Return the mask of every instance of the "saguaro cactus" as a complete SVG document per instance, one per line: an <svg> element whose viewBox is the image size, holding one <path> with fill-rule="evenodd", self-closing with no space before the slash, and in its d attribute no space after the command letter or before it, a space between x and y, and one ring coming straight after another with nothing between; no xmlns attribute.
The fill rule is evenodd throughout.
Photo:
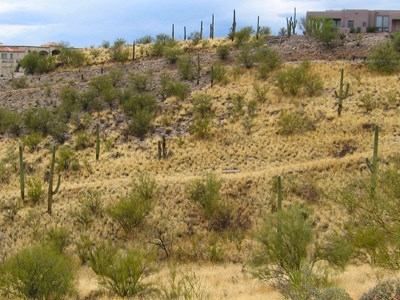
<svg viewBox="0 0 400 300"><path fill-rule="evenodd" d="M203 21L201 21L200 34L200 39L203 39Z"/></svg>
<svg viewBox="0 0 400 300"><path fill-rule="evenodd" d="M19 165L20 183L20 191L21 199L24 200L25 198L25 168L23 160L23 150L21 144L19 147Z"/></svg>
<svg viewBox="0 0 400 300"><path fill-rule="evenodd" d="M211 67L210 77L211 81L211 87L213 87L214 79L214 68L212 65Z"/></svg>
<svg viewBox="0 0 400 300"><path fill-rule="evenodd" d="M293 35L291 34L295 35L296 33L297 22L296 15L296 8L294 8L294 16L289 18L286 18L287 26L287 32L288 36Z"/></svg>
<svg viewBox="0 0 400 300"><path fill-rule="evenodd" d="M174 41L174 24L172 24L172 35L171 36Z"/></svg>
<svg viewBox="0 0 400 300"><path fill-rule="evenodd" d="M59 173L58 177L58 181L55 190L53 190L54 173L55 163L55 157L56 149L54 145L53 144L52 151L52 158L50 166L49 182L48 195L48 212L51 216L52 212L52 208L53 196L58 192L60 184L61 175Z"/></svg>
<svg viewBox="0 0 400 300"><path fill-rule="evenodd" d="M164 160L167 156L167 147L166 138L164 134L162 137L162 153Z"/></svg>
<svg viewBox="0 0 400 300"><path fill-rule="evenodd" d="M214 14L212 14L212 21L210 25L210 38L213 39L214 39L215 26L214 21Z"/></svg>
<svg viewBox="0 0 400 300"><path fill-rule="evenodd" d="M99 125L97 122L96 127L96 150L95 148L96 152L96 161L100 160L99 159L100 151L100 134Z"/></svg>
<svg viewBox="0 0 400 300"><path fill-rule="evenodd" d="M377 185L378 169L378 153L379 133L379 128L376 124L375 128L374 137L374 143L373 154L372 163L367 157L366 162L368 167L371 173L371 192L374 193Z"/></svg>
<svg viewBox="0 0 400 300"><path fill-rule="evenodd" d="M234 41L236 30L236 13L234 9L233 12L233 21L231 31L231 38L232 42Z"/></svg>
<svg viewBox="0 0 400 300"><path fill-rule="evenodd" d="M343 100L347 98L348 97L349 89L349 83L346 84L346 88L344 91L343 84L344 71L345 70L341 69L341 76L340 81L339 94L335 89L335 97L338 98L338 115L340 118L343 106Z"/></svg>
<svg viewBox="0 0 400 300"><path fill-rule="evenodd" d="M260 27L260 18L258 15L257 20L256 34L256 38L257 40L259 39Z"/></svg>
<svg viewBox="0 0 400 300"><path fill-rule="evenodd" d="M135 43L133 43L132 46L132 59L134 62L135 58Z"/></svg>
<svg viewBox="0 0 400 300"><path fill-rule="evenodd" d="M186 26L184 26L184 39L186 42Z"/></svg>
<svg viewBox="0 0 400 300"><path fill-rule="evenodd" d="M201 70L200 59L200 55L198 52L197 59L197 69L196 67L197 71L197 85L199 85L200 81L200 74Z"/></svg>

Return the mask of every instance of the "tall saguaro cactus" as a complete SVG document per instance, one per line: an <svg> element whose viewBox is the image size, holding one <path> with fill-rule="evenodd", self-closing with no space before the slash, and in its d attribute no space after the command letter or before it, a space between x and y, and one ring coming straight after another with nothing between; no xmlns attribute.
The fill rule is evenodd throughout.
<svg viewBox="0 0 400 300"><path fill-rule="evenodd" d="M200 74L201 70L200 59L200 55L198 52L197 59L197 69L196 67L197 71L197 85L199 85L200 81Z"/></svg>
<svg viewBox="0 0 400 300"><path fill-rule="evenodd" d="M203 21L201 21L200 32L200 40L203 39Z"/></svg>
<svg viewBox="0 0 400 300"><path fill-rule="evenodd" d="M296 13L296 8L294 8L294 16L289 18L286 18L287 26L287 32L288 36L297 34L296 33L297 22Z"/></svg>
<svg viewBox="0 0 400 300"><path fill-rule="evenodd" d="M257 41L259 39L260 27L260 18L258 15L257 20L257 24L256 33L256 37Z"/></svg>
<svg viewBox="0 0 400 300"><path fill-rule="evenodd" d="M134 62L135 58L135 44L133 41L132 48L132 59Z"/></svg>
<svg viewBox="0 0 400 300"><path fill-rule="evenodd" d="M212 21L210 25L210 38L213 39L214 39L215 26L214 19L214 14L212 14Z"/></svg>
<svg viewBox="0 0 400 300"><path fill-rule="evenodd" d="M184 40L186 41L187 38L186 37L187 33L186 35L186 26L184 26Z"/></svg>
<svg viewBox="0 0 400 300"><path fill-rule="evenodd" d="M340 118L343 106L343 100L346 99L347 99L349 91L349 83L346 84L346 88L344 90L343 79L344 75L344 71L345 70L341 69L341 76L340 80L339 93L335 90L335 96L338 100L338 115Z"/></svg>
<svg viewBox="0 0 400 300"><path fill-rule="evenodd" d="M99 125L97 122L96 127L96 161L100 160L99 159L100 151L100 134Z"/></svg>
<svg viewBox="0 0 400 300"><path fill-rule="evenodd" d="M236 31L236 25L237 27L236 20L236 13L234 9L233 12L233 21L231 31L231 39L233 43L235 37Z"/></svg>
<svg viewBox="0 0 400 300"><path fill-rule="evenodd" d="M52 147L52 158L50 166L49 182L48 195L48 212L51 216L52 212L52 210L53 196L58 192L60 184L61 175L59 173L58 177L58 181L55 190L53 190L54 173L55 165L55 157L56 149L54 145Z"/></svg>
<svg viewBox="0 0 400 300"><path fill-rule="evenodd" d="M174 24L172 24L172 35L171 36L173 41L174 39L174 35L175 31L174 28Z"/></svg>
<svg viewBox="0 0 400 300"><path fill-rule="evenodd" d="M21 144L19 147L19 165L20 183L20 192L21 198L24 202L25 196L25 168L23 160L23 150Z"/></svg>
<svg viewBox="0 0 400 300"><path fill-rule="evenodd" d="M378 172L378 153L379 133L379 128L376 124L374 134L374 143L373 154L372 163L367 157L366 162L368 167L371 173L371 191L374 195L376 188L377 184Z"/></svg>

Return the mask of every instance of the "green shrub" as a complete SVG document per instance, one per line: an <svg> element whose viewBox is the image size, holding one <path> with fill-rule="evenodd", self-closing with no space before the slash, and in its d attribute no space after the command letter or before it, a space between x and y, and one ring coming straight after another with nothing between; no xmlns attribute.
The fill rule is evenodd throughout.
<svg viewBox="0 0 400 300"><path fill-rule="evenodd" d="M41 202L42 201L45 194L45 190L44 189L41 180L38 178L34 177L28 180L27 181L27 194L28 198L33 204L37 204Z"/></svg>
<svg viewBox="0 0 400 300"><path fill-rule="evenodd" d="M123 70L116 68L112 68L107 75L113 87L117 87L121 82L124 76L124 74Z"/></svg>
<svg viewBox="0 0 400 300"><path fill-rule="evenodd" d="M46 234L44 239L47 244L53 249L57 251L58 253L62 253L65 249L70 243L70 232L64 228L60 228L54 227L56 228L51 228Z"/></svg>
<svg viewBox="0 0 400 300"><path fill-rule="evenodd" d="M163 56L165 44L165 42L161 41L156 41L153 45L151 51L152 56L156 56L158 57Z"/></svg>
<svg viewBox="0 0 400 300"><path fill-rule="evenodd" d="M8 297L30 299L62 299L74 293L74 281L75 273L74 268L70 261L63 255L48 247L43 245L36 245L24 249L8 259L4 264L0 266L0 293Z"/></svg>
<svg viewBox="0 0 400 300"><path fill-rule="evenodd" d="M135 42L137 44L149 44L153 42L154 40L154 38L149 35L146 35L142 37L137 39Z"/></svg>
<svg viewBox="0 0 400 300"><path fill-rule="evenodd" d="M226 69L222 64L218 63L217 63L213 65L213 70L212 77L214 81L223 85L226 85L228 82L228 78L226 74Z"/></svg>
<svg viewBox="0 0 400 300"><path fill-rule="evenodd" d="M236 45L241 45L250 40L251 36L254 32L253 28L250 26L242 28L236 32L235 37L235 41Z"/></svg>
<svg viewBox="0 0 400 300"><path fill-rule="evenodd" d="M79 168L79 162L75 155L75 154L71 146L67 145L64 145L59 147L57 153L58 155L56 160L57 162L57 168L61 171L67 171L71 169L74 170L78 164L78 170Z"/></svg>
<svg viewBox="0 0 400 300"><path fill-rule="evenodd" d="M228 58L230 53L230 46L225 44L223 44L219 46L218 45L217 52L218 57L222 60L224 60Z"/></svg>
<svg viewBox="0 0 400 300"><path fill-rule="evenodd" d="M25 76L22 77L13 79L11 83L11 86L15 89L21 89L28 88L29 86L28 82L28 78Z"/></svg>
<svg viewBox="0 0 400 300"><path fill-rule="evenodd" d="M132 183L131 196L132 197L137 197L143 200L144 201L150 201L153 197L156 191L157 186L155 180L149 174L145 173L138 173L134 178Z"/></svg>
<svg viewBox="0 0 400 300"><path fill-rule="evenodd" d="M393 300L400 299L400 280L398 279L394 279L392 280L388 280L380 283L361 296L360 300Z"/></svg>
<svg viewBox="0 0 400 300"><path fill-rule="evenodd" d="M53 117L52 113L50 110L43 108L37 108L33 109L30 109L25 112L24 118L24 122L27 129L31 132L37 132L45 134L45 135L49 133L51 120Z"/></svg>
<svg viewBox="0 0 400 300"><path fill-rule="evenodd" d="M103 211L101 195L101 192L96 190L88 189L80 194L80 202L82 206L86 209L92 214L96 216L102 216Z"/></svg>
<svg viewBox="0 0 400 300"><path fill-rule="evenodd" d="M84 54L81 50L72 48L68 43L62 43L62 44L59 48L60 54L58 55L58 59L61 64L65 66L76 68L80 67L84 65L86 61L86 58Z"/></svg>
<svg viewBox="0 0 400 300"><path fill-rule="evenodd" d="M147 89L147 87L150 77L148 74L131 74L130 79L132 86L137 92L145 92Z"/></svg>
<svg viewBox="0 0 400 300"><path fill-rule="evenodd" d="M24 146L26 146L31 152L35 151L38 147L38 146L43 139L43 137L41 133L33 132L23 137L22 139Z"/></svg>
<svg viewBox="0 0 400 300"><path fill-rule="evenodd" d="M195 70L195 66L193 62L192 58L193 57L189 54L182 56L179 58L178 67L179 72L183 80L191 80L195 78L196 71Z"/></svg>
<svg viewBox="0 0 400 300"><path fill-rule="evenodd" d="M400 55L393 48L390 43L383 43L377 45L373 48L372 53L368 57L366 61L367 68L371 71L389 75L399 70L399 63Z"/></svg>
<svg viewBox="0 0 400 300"><path fill-rule="evenodd" d="M236 120L236 119L244 114L244 111L243 111L245 104L245 99L243 94L234 94L228 98L230 102L229 113L232 118Z"/></svg>
<svg viewBox="0 0 400 300"><path fill-rule="evenodd" d="M203 178L195 180L188 186L188 191L190 199L199 203L202 207L204 211L205 217L209 218L213 215L218 205L219 205L220 197L221 180L214 174L211 173L204 176Z"/></svg>
<svg viewBox="0 0 400 300"><path fill-rule="evenodd" d="M323 260L330 262L329 254L324 253L319 244L324 241L316 241L316 229L314 229L310 211L305 207L295 205L281 211L267 215L264 223L257 236L260 247L253 255L252 266L254 274L260 279L268 281L278 288L286 298L295 299L311 299L316 296L318 288L323 287L327 285L327 275L324 270L317 267L316 262ZM335 260L341 267L348 261L349 256L347 253ZM329 253L335 253L334 250Z"/></svg>
<svg viewBox="0 0 400 300"><path fill-rule="evenodd" d="M22 119L20 115L11 111L4 109L0 108L0 133L10 133L15 135L19 135L21 131Z"/></svg>
<svg viewBox="0 0 400 300"><path fill-rule="evenodd" d="M257 49L256 54L256 59L259 64L258 69L259 74L260 78L264 79L267 78L270 73L274 70L278 68L282 65L282 57L281 59L279 52L274 48L268 47L266 48L261 48Z"/></svg>
<svg viewBox="0 0 400 300"><path fill-rule="evenodd" d="M89 147L92 147L94 144L92 137L88 133L84 132L78 132L75 137L74 140L74 146L75 150L80 150L85 149Z"/></svg>
<svg viewBox="0 0 400 300"><path fill-rule="evenodd" d="M376 108L377 104L377 103L372 94L368 93L364 95L360 98L361 106L367 111L365 112L369 112Z"/></svg>
<svg viewBox="0 0 400 300"><path fill-rule="evenodd" d="M55 62L55 58L51 56L41 56L38 52L34 51L29 53L20 61L20 65L24 70L25 74L32 74L39 73L37 74L47 73L55 70L56 67Z"/></svg>
<svg viewBox="0 0 400 300"><path fill-rule="evenodd" d="M137 112L133 114L130 122L128 126L128 133L132 134L136 137L142 139L143 139L148 132L149 132L152 127L152 121L154 117L154 114L145 109Z"/></svg>
<svg viewBox="0 0 400 300"><path fill-rule="evenodd" d="M192 41L192 45L194 46L198 45L201 39L201 34L199 31L195 31L191 33L190 34L187 39Z"/></svg>
<svg viewBox="0 0 400 300"><path fill-rule="evenodd" d="M157 102L154 96L150 93L146 93L142 94L136 95L126 100L122 103L122 107L123 109L126 113L134 115L139 113L142 111L146 111L150 113L152 113L156 110L157 106Z"/></svg>
<svg viewBox="0 0 400 300"><path fill-rule="evenodd" d="M330 287L330 288L323 289L323 290L319 292L318 297L317 295L316 300L352 300L352 299L348 293L343 289L334 287Z"/></svg>
<svg viewBox="0 0 400 300"><path fill-rule="evenodd" d="M99 111L103 108L100 102L97 98L97 92L93 87L89 87L87 90L81 93L78 100L78 104L81 110L88 112L93 111Z"/></svg>
<svg viewBox="0 0 400 300"><path fill-rule="evenodd" d="M254 83L253 87L255 95L257 101L261 103L265 103L268 99L268 93L270 89L270 88L268 85L264 84L265 85Z"/></svg>
<svg viewBox="0 0 400 300"><path fill-rule="evenodd" d="M285 70L279 72L276 77L277 82L277 86L285 93L295 96L303 92L310 96L314 96L317 92L321 91L323 87L323 83L321 79L318 75L311 72L310 62L304 60L301 65L297 67L289 67Z"/></svg>
<svg viewBox="0 0 400 300"><path fill-rule="evenodd" d="M288 135L302 133L309 131L316 129L315 128L314 122L306 115L302 112L298 111L292 112L282 111L280 114L278 124L280 128L279 133L283 135Z"/></svg>
<svg viewBox="0 0 400 300"><path fill-rule="evenodd" d="M165 58L169 64L174 64L177 62L179 57L182 53L182 49L178 46L165 46L162 53Z"/></svg>
<svg viewBox="0 0 400 300"><path fill-rule="evenodd" d="M84 264L90 261L90 256L95 246L95 243L91 240L89 236L85 234L81 234L83 235L80 235L78 240L75 243L76 250L80 259L82 264Z"/></svg>
<svg viewBox="0 0 400 300"><path fill-rule="evenodd" d="M191 91L189 85L183 82L177 81L173 81L169 82L166 88L166 92L168 96L175 96L178 100L182 101L186 99L189 95Z"/></svg>
<svg viewBox="0 0 400 300"><path fill-rule="evenodd" d="M397 32L395 32L390 35L391 40L391 44L393 48L396 52L400 52L400 34Z"/></svg>
<svg viewBox="0 0 400 300"><path fill-rule="evenodd" d="M115 40L113 45L110 49L110 56L112 61L124 63L129 60L129 49L128 49L126 44L126 40L122 39L123 38L119 38Z"/></svg>
<svg viewBox="0 0 400 300"><path fill-rule="evenodd" d="M107 212L109 216L117 222L121 226L125 233L129 233L136 227L141 223L151 210L151 201L145 201L139 197L134 196L127 199L119 201L117 204L109 208Z"/></svg>
<svg viewBox="0 0 400 300"><path fill-rule="evenodd" d="M251 45L248 44L240 47L240 53L239 51L238 61L239 63L244 65L244 67L248 69L252 68L255 62L256 58L254 53L252 53L252 49Z"/></svg>
<svg viewBox="0 0 400 300"><path fill-rule="evenodd" d="M60 90L59 94L59 98L60 98L62 102L61 103L57 108L59 114L66 118L68 120L73 112L77 109L77 105L79 97L79 93L77 89L66 86L65 86Z"/></svg>
<svg viewBox="0 0 400 300"><path fill-rule="evenodd" d="M332 19L320 19L316 24L313 29L312 34L319 42L323 43L326 47L330 48L334 47L339 36L339 32L338 27L334 24Z"/></svg>
<svg viewBox="0 0 400 300"><path fill-rule="evenodd" d="M151 255L135 249L123 251L114 246L109 243L103 243L95 247L95 248L91 254L90 261L90 265L93 270L100 278L100 284L110 292L124 298L139 297L141 298L147 296L155 291L150 283L145 283L144 280L151 274L151 270L150 266L153 260Z"/></svg>

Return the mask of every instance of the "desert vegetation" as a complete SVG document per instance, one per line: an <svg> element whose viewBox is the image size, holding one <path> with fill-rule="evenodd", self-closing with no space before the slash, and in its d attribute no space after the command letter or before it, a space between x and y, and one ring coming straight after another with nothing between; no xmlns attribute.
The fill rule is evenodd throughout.
<svg viewBox="0 0 400 300"><path fill-rule="evenodd" d="M383 294L396 299L399 293L398 272L400 268L399 235L399 119L398 68L391 61L398 58L398 35L373 49L365 62L296 60L290 62L279 47L269 45L264 41L270 30L266 27L237 27L235 11L232 26L227 39L206 38L202 29L189 35L189 40L179 41L172 35L144 36L130 46L121 38L112 43L103 40L102 47L81 51L62 44L60 57L47 60L32 52L21 65L27 71L21 82L11 81L0 94L0 272L0 292L3 297L29 299L111 298L188 299L285 298L292 299L376 299ZM330 23L317 20L317 25L301 24L321 43L322 51L332 51L328 47L340 47ZM295 36L297 23L295 16L287 19L286 35Z"/></svg>

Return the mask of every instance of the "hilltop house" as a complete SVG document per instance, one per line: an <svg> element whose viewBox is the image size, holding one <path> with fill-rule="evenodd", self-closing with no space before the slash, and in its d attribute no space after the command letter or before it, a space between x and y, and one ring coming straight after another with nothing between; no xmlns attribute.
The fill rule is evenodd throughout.
<svg viewBox="0 0 400 300"><path fill-rule="evenodd" d="M37 51L41 55L47 56L48 55L55 55L59 53L58 47L60 46L56 43L47 43L40 46L10 46L0 45L0 77L8 78L13 77L14 73L15 72L19 62L29 53L33 51Z"/></svg>
<svg viewBox="0 0 400 300"><path fill-rule="evenodd" d="M340 28L340 32L346 33L359 28L361 32L367 32L367 28L376 28L376 32L391 32L400 31L400 10L349 10L346 9L342 10L315 11L307 12L307 19L312 18L327 18L332 19L336 26Z"/></svg>

